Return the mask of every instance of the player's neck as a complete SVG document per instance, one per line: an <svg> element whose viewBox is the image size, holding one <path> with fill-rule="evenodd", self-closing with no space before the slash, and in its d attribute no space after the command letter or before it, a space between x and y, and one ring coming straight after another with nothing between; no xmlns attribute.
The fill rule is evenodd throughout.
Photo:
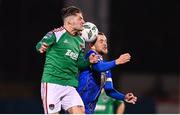
<svg viewBox="0 0 180 115"><path fill-rule="evenodd" d="M65 24L64 27L68 33L74 36L74 34L75 36L77 32L72 28L69 26Z"/></svg>

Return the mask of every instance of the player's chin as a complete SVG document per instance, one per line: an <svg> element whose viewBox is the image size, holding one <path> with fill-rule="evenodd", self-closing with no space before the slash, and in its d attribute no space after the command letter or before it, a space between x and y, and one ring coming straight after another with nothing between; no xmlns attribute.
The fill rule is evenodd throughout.
<svg viewBox="0 0 180 115"><path fill-rule="evenodd" d="M103 54L107 54L108 52L108 50L106 48L103 52L105 53Z"/></svg>
<svg viewBox="0 0 180 115"><path fill-rule="evenodd" d="M82 27L84 26L80 27L79 26L78 30L81 31L85 28Z"/></svg>
<svg viewBox="0 0 180 115"><path fill-rule="evenodd" d="M83 29L83 26L82 28L80 27L75 27L77 28L73 28L79 33L80 32L81 33Z"/></svg>
<svg viewBox="0 0 180 115"><path fill-rule="evenodd" d="M104 55L105 55L109 52L107 50L103 50L102 53Z"/></svg>

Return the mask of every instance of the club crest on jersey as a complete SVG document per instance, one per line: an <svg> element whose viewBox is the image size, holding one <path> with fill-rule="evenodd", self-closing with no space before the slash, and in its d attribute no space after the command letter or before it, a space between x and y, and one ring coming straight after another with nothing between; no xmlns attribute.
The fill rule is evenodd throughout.
<svg viewBox="0 0 180 115"><path fill-rule="evenodd" d="M49 109L52 110L54 109L55 105L53 104L49 104Z"/></svg>

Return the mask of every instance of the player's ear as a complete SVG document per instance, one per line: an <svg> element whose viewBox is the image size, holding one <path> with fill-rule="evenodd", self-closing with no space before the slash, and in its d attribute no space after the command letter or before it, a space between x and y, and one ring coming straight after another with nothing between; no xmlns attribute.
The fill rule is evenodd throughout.
<svg viewBox="0 0 180 115"><path fill-rule="evenodd" d="M65 22L69 25L73 24L72 23L72 16L67 17L65 18Z"/></svg>

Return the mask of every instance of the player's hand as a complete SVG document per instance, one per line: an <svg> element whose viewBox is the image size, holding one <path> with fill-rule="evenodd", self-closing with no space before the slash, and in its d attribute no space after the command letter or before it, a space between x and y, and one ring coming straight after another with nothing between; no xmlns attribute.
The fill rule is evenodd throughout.
<svg viewBox="0 0 180 115"><path fill-rule="evenodd" d="M120 55L120 57L119 58L115 60L116 65L122 64L126 63L130 61L131 57L129 53L127 53Z"/></svg>
<svg viewBox="0 0 180 115"><path fill-rule="evenodd" d="M48 46L47 44L43 42L41 48L39 49L40 53L43 53L47 50Z"/></svg>
<svg viewBox="0 0 180 115"><path fill-rule="evenodd" d="M96 53L92 53L89 57L89 62L92 64L94 64L98 62L98 56L94 54Z"/></svg>
<svg viewBox="0 0 180 115"><path fill-rule="evenodd" d="M137 100L137 97L134 96L133 93L127 93L125 96L125 100L128 104L129 103L135 104Z"/></svg>

